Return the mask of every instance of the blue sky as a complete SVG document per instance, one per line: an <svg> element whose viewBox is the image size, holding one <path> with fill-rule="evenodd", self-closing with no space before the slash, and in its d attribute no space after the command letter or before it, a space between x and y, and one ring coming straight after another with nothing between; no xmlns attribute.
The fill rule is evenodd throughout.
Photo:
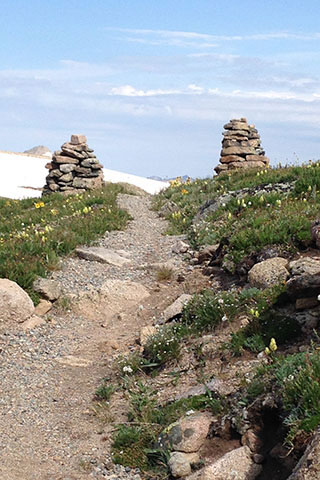
<svg viewBox="0 0 320 480"><path fill-rule="evenodd" d="M210 175L214 166L218 163L223 125L231 118L244 116L258 128L265 149L273 164L320 158L320 6L318 0L236 0L27 0L2 0L0 24L0 150L21 151L41 143L55 151L73 133L86 133L89 143L107 168L143 175L175 176L181 174L196 176Z"/></svg>

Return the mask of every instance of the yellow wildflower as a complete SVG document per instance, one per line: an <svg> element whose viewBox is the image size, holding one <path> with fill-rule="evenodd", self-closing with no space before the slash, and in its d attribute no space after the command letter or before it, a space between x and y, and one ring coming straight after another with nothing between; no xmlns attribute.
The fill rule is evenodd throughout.
<svg viewBox="0 0 320 480"><path fill-rule="evenodd" d="M264 351L266 355L270 355L271 352L269 348L267 346Z"/></svg>
<svg viewBox="0 0 320 480"><path fill-rule="evenodd" d="M276 340L273 338L271 338L270 342L269 347L272 352L275 352L276 351L278 347L277 348Z"/></svg>

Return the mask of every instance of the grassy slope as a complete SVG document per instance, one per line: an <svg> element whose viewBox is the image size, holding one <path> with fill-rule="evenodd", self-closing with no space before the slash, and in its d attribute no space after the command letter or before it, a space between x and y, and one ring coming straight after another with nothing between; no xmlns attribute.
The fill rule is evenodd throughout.
<svg viewBox="0 0 320 480"><path fill-rule="evenodd" d="M68 197L57 194L47 196L41 200L37 199L13 200L0 199L0 278L7 278L16 282L37 300L32 290L32 283L37 276L45 276L48 271L57 267L59 257L68 254L78 245L90 243L106 231L124 228L129 217L127 213L119 209L116 204L116 195L124 189L116 185L109 185L103 189Z"/></svg>

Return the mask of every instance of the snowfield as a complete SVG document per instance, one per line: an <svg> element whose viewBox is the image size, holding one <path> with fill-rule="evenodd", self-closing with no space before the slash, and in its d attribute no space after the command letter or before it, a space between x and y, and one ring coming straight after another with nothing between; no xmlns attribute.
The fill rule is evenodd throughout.
<svg viewBox="0 0 320 480"><path fill-rule="evenodd" d="M44 156L36 156L20 153L4 152L0 151L0 167L1 171L0 182L0 197L4 197L14 199L18 199L41 196L41 189L44 185L48 170L44 167L50 159ZM152 195L167 187L170 183L153 180L138 176L103 168L105 180L114 183L125 182L140 187Z"/></svg>

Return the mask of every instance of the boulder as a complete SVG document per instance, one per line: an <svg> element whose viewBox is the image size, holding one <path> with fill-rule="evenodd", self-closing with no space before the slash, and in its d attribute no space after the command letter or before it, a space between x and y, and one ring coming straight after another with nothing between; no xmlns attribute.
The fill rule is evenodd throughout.
<svg viewBox="0 0 320 480"><path fill-rule="evenodd" d="M227 453L222 457L217 460L200 471L188 477L188 479L211 480L255 480L262 470L262 466L255 463L251 457L250 449L246 446L242 446Z"/></svg>
<svg viewBox="0 0 320 480"><path fill-rule="evenodd" d="M54 301L58 299L60 297L61 293L61 287L58 282L52 280L39 277L34 281L33 285L33 289L41 295L46 299L50 301Z"/></svg>
<svg viewBox="0 0 320 480"><path fill-rule="evenodd" d="M168 464L172 474L176 478L185 477L190 474L192 470L191 466L199 462L200 458L198 453L190 453L176 452L172 452L169 459Z"/></svg>
<svg viewBox="0 0 320 480"><path fill-rule="evenodd" d="M185 417L170 425L160 437L160 442L166 445L170 445L173 450L188 453L197 452L204 443L209 431L210 426L213 420L213 416L207 412L199 412Z"/></svg>
<svg viewBox="0 0 320 480"><path fill-rule="evenodd" d="M287 269L288 265L288 260L284 258L280 257L274 257L261 262L254 265L251 269L248 274L248 278L250 286L264 289L278 284L284 282L288 278L289 274Z"/></svg>
<svg viewBox="0 0 320 480"><path fill-rule="evenodd" d="M306 257L302 257L297 260L289 262L289 269L292 275L295 276L305 274L311 275L320 274L320 259L318 258Z"/></svg>
<svg viewBox="0 0 320 480"><path fill-rule="evenodd" d="M34 314L34 305L28 294L16 283L7 279L0 279L0 322L10 322L22 323Z"/></svg>

